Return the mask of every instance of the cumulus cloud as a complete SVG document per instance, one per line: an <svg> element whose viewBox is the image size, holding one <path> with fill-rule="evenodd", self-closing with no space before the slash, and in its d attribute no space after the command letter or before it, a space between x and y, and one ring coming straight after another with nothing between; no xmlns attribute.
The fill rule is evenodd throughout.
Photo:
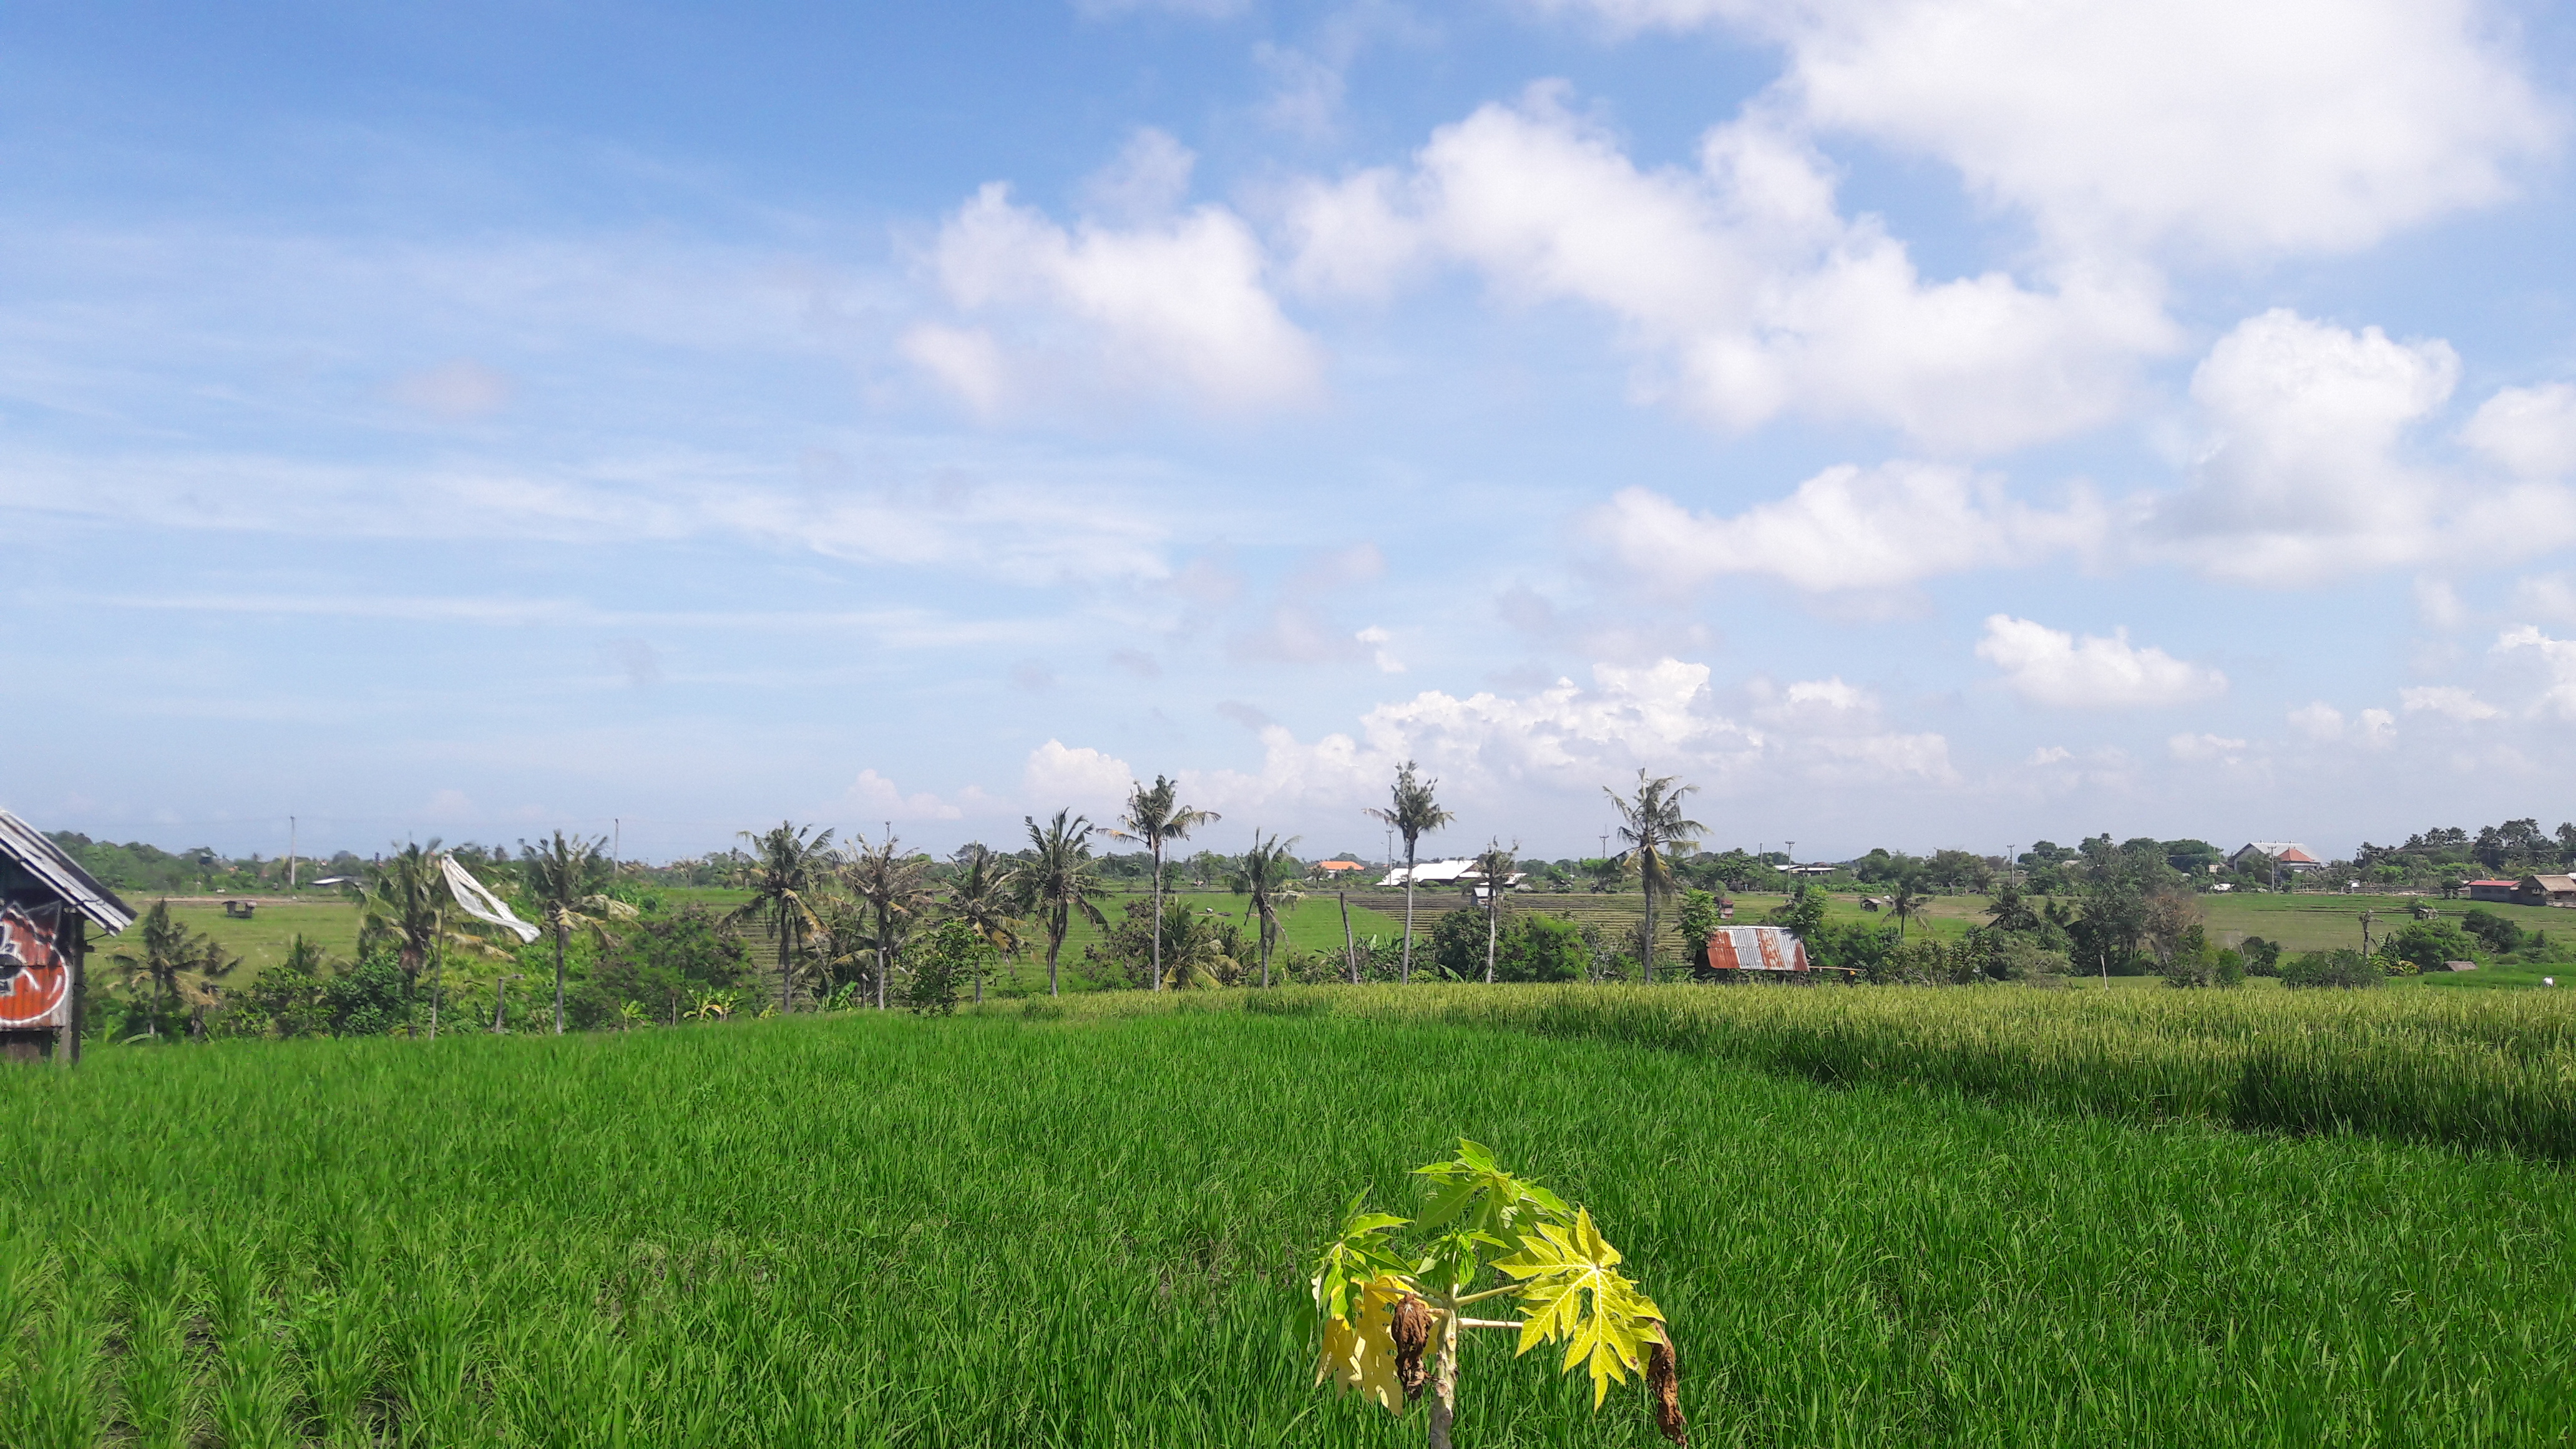
<svg viewBox="0 0 2576 1449"><path fill-rule="evenodd" d="M2178 733L2168 739L2168 752L2176 760L2188 763L2218 763L2231 766L2242 763L2248 744L2248 740L2220 736L2213 733Z"/></svg>
<svg viewBox="0 0 2576 1449"><path fill-rule="evenodd" d="M1115 818L1136 778L1128 763L1091 747L1068 748L1060 740L1052 739L1031 751L1023 767L1023 792L1033 811L1050 811L1068 806L1099 823Z"/></svg>
<svg viewBox="0 0 2576 1449"><path fill-rule="evenodd" d="M1567 679L1524 694L1477 693L1463 697L1436 690L1376 706L1363 716L1355 733L1330 733L1307 743L1277 724L1261 730L1265 758L1257 771L1196 771L1185 777L1194 797L1224 810L1334 808L1378 795L1395 763L1410 759L1443 782L1444 797L1490 800L1532 789L1585 796L1643 766L1684 773L1703 789L1724 792L1773 782L1944 785L1958 780L1943 735L1890 728L1863 696L1834 679L1755 691L1768 706L1795 704L1780 724L1747 722L1718 708L1707 665L1668 659L1637 667L1595 664L1589 686Z"/></svg>
<svg viewBox="0 0 2576 1449"><path fill-rule="evenodd" d="M2539 386L2501 389L2480 407L2460 435L2468 446L2509 473L2530 479L2559 479L2576 472L2576 387L2563 382Z"/></svg>
<svg viewBox="0 0 2576 1449"><path fill-rule="evenodd" d="M2049 291L2031 291L2001 271L1939 283L1921 278L1905 247L1875 223L1839 215L1831 168L1802 136L1760 112L1708 132L1695 168L1640 169L1603 129L1572 111L1563 86L1545 84L1514 105L1491 104L1436 132L1406 170L1377 169L1301 189L1288 208L1292 277L1309 289L1377 293L1415 263L1442 258L1477 268L1509 299L1583 302L1611 315L1654 365L1641 381L1730 428L1749 428L1786 412L1883 423L1938 448L1988 450L2079 430L2113 415L2126 400L2133 361L2176 342L2154 280L2130 268L2068 267Z"/></svg>
<svg viewBox="0 0 2576 1449"><path fill-rule="evenodd" d="M1981 568L2022 566L2065 551L2088 551L2099 541L2108 515L2087 496L2060 513L2035 509L2007 497L1999 480L1944 465L1896 462L1872 468L1838 465L1808 479L1786 498L1728 518L1699 514L1645 488L1627 488L1590 516L1586 526L1624 576L1673 589L1697 586L1729 573L1768 576L1810 592L1901 588L1936 576Z"/></svg>
<svg viewBox="0 0 2576 1449"><path fill-rule="evenodd" d="M1191 156L1167 135L1147 130L1088 189L1095 211L1069 227L1011 199L1006 183L989 183L944 223L929 254L930 268L949 303L981 324L920 323L903 337L905 354L971 405L988 413L1046 400L1098 396L1101 391L1180 396L1226 411L1262 410L1311 401L1321 390L1322 351L1283 312L1267 288L1263 248L1239 215L1219 205L1174 212L1188 185Z"/></svg>
<svg viewBox="0 0 2576 1449"><path fill-rule="evenodd" d="M844 793L842 804L863 814L886 820L920 821L961 819L965 813L961 808L930 792L917 792L907 795L891 780L870 767L864 770Z"/></svg>
<svg viewBox="0 0 2576 1449"><path fill-rule="evenodd" d="M2164 547L2220 577L2279 586L2305 585L2374 568L2494 553L2529 554L2576 538L2576 496L2552 485L2473 486L2408 460L2402 447L2407 431L2446 403L2461 372L2457 354L2443 341L2398 342L2374 326L2355 332L2275 309L2244 321L2218 342L2195 372L2190 391L2210 423L2213 440L2189 488L2149 505L2149 534Z"/></svg>
<svg viewBox="0 0 2576 1449"><path fill-rule="evenodd" d="M2340 710L2322 701L2316 701L2289 712L2286 719L2292 728L2309 739L2320 742L2331 742L2342 738L2346 728L2346 718Z"/></svg>
<svg viewBox="0 0 2576 1449"><path fill-rule="evenodd" d="M1812 125L1855 133L1952 164L1980 197L2026 212L2060 249L2171 245L2234 258L2366 247L2399 227L2510 195L2515 168L2554 149L2562 117L2537 91L2475 0L2169 0L2160 4L2033 4L2011 0L1541 0L1553 8L1590 12L1623 29L1728 24L1785 47L1790 62L1776 100Z"/></svg>
<svg viewBox="0 0 2576 1449"><path fill-rule="evenodd" d="M2400 702L2407 712L2431 712L2462 723L2499 718L2503 712L2479 699L2468 689L2456 686L2407 687L2400 691Z"/></svg>
<svg viewBox="0 0 2576 1449"><path fill-rule="evenodd" d="M1975 654L2002 670L2002 682L2026 700L2047 706L2077 708L2167 707L2223 693L2228 683L2220 671L2174 658L2159 648L2132 646L2124 628L2109 636L2077 636L2030 621L1999 613L1989 617Z"/></svg>
<svg viewBox="0 0 2576 1449"><path fill-rule="evenodd" d="M2376 747L2384 747L2394 742L2396 731L2395 717L2391 712L2380 708L2366 708L2356 717L2363 743Z"/></svg>
<svg viewBox="0 0 2576 1449"><path fill-rule="evenodd" d="M2553 714L2560 719L2576 720L2576 640L2555 639L2531 624L2503 632L2492 651L2500 655L2517 655L2528 649L2542 667L2547 683L2542 693L2534 700L2533 712Z"/></svg>

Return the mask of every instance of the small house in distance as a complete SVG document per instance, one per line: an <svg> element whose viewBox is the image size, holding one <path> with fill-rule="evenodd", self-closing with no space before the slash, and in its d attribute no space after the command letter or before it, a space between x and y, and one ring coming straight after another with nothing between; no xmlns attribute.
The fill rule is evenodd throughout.
<svg viewBox="0 0 2576 1449"><path fill-rule="evenodd" d="M79 1058L79 1017L90 924L114 935L132 923L135 913L44 835L10 812L0 809L0 1058L36 1061L51 1048L57 1060L68 1066Z"/></svg>
<svg viewBox="0 0 2576 1449"><path fill-rule="evenodd" d="M2228 857L2229 866L2240 871L2247 868L2255 856L2267 857L2282 870L2303 872L2325 869L2325 863L2301 843L2283 841L2257 842L2246 843Z"/></svg>
<svg viewBox="0 0 2576 1449"><path fill-rule="evenodd" d="M2576 876L2564 874L2526 874L2518 881L2513 899L2521 904L2556 907L2576 907Z"/></svg>
<svg viewBox="0 0 2576 1449"><path fill-rule="evenodd" d="M2485 879L2466 882L2464 887L2471 901L2507 904L2519 903L2520 882L2508 879Z"/></svg>
<svg viewBox="0 0 2576 1449"><path fill-rule="evenodd" d="M1359 862L1347 859L1333 859L1316 862L1311 868L1313 873L1327 880L1344 881L1356 881L1365 867Z"/></svg>

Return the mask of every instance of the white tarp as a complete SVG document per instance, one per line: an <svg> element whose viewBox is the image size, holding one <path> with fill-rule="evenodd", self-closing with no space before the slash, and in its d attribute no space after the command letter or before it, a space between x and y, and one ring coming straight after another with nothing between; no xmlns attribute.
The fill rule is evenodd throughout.
<svg viewBox="0 0 2576 1449"><path fill-rule="evenodd" d="M539 928L517 918L505 904L459 865L452 856L442 856L441 861L443 875L459 907L471 916L515 932L523 944L536 941L541 933Z"/></svg>

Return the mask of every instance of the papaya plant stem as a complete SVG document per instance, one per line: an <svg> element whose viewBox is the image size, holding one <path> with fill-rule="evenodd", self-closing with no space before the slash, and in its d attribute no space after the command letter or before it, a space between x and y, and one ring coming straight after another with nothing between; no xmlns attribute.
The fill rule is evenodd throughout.
<svg viewBox="0 0 2576 1449"><path fill-rule="evenodd" d="M1488 1299L1517 1291L1521 1285L1517 1283L1505 1283L1503 1285L1473 1293L1453 1297L1450 1302L1453 1307L1461 1307ZM1509 1326L1519 1327L1517 1323Z"/></svg>
<svg viewBox="0 0 2576 1449"><path fill-rule="evenodd" d="M1428 1419L1427 1449L1452 1449L1450 1431L1454 1416L1460 1317L1456 1311L1462 1300L1453 1291L1440 1299L1440 1341L1432 1372L1432 1403Z"/></svg>

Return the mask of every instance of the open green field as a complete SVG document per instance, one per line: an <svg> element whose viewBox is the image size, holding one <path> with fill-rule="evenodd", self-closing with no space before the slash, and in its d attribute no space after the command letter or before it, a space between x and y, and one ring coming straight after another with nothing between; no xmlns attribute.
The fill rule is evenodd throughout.
<svg viewBox="0 0 2576 1449"><path fill-rule="evenodd" d="M1405 1172L1470 1134L1592 1209L1674 1323L1696 1445L2564 1444L2576 1419L2576 1184L2559 1164L2345 1135L2293 1137L2117 1119L1866 1084L1845 1089L1599 1036L1606 1018L1559 1037L1361 1014L1445 997L1384 990L1278 994L1254 1014L1239 994L1157 1006L1124 995L1057 1019L828 1017L598 1036L256 1043L101 1051L80 1071L0 1071L0 1442L19 1447L104 1444L993 1445L1418 1445L1422 1428L1317 1390L1291 1327L1308 1249L1355 1185L1397 1208L1412 1200ZM1658 1444L1634 1390L1591 1415L1582 1390L1495 1335L1468 1345L1459 1439L1462 1446ZM1614 997L1873 997L1882 992L1613 993ZM2081 1002L2071 993L1988 992L1953 998Z"/></svg>

